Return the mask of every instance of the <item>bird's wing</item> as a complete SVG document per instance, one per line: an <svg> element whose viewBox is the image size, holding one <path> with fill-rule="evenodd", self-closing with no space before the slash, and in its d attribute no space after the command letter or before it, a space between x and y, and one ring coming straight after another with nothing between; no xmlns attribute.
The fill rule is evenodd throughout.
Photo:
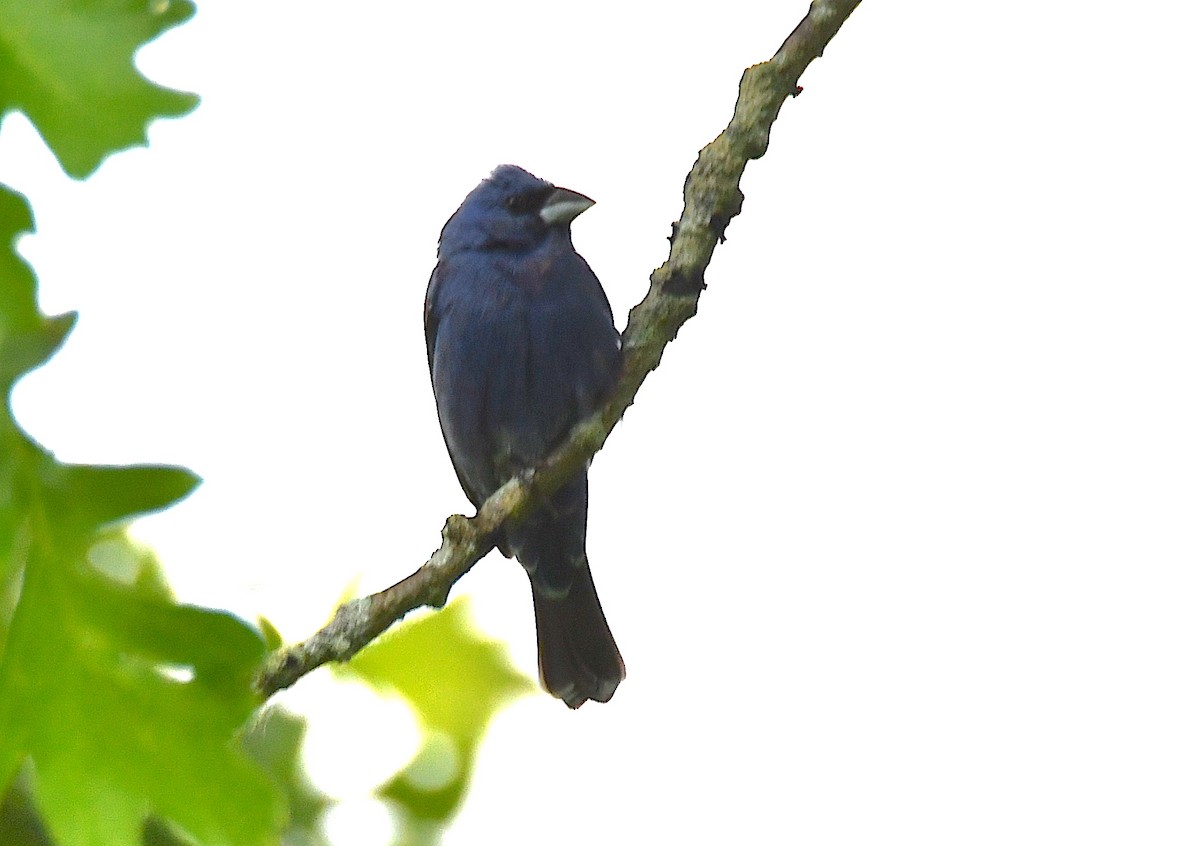
<svg viewBox="0 0 1200 846"><path fill-rule="evenodd" d="M433 358L438 327L439 310L437 301L440 290L440 272L443 264L439 261L433 271L427 289L424 308L424 322L427 350L427 358L432 377L433 367Z"/></svg>

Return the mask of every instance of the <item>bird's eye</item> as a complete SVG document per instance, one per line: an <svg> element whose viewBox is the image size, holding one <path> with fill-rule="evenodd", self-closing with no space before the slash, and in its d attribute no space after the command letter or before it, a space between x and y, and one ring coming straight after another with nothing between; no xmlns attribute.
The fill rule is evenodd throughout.
<svg viewBox="0 0 1200 846"><path fill-rule="evenodd" d="M539 209L544 199L544 191L528 191L516 194L507 197L504 202L505 207L515 214L525 214L534 212Z"/></svg>
<svg viewBox="0 0 1200 846"><path fill-rule="evenodd" d="M506 207L511 211L518 214L526 212L530 210L532 205L530 196L526 194L517 194L507 198L505 202Z"/></svg>

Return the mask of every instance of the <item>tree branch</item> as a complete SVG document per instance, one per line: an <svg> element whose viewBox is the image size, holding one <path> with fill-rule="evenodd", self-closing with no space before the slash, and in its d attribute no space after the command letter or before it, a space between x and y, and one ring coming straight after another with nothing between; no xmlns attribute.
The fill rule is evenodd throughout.
<svg viewBox="0 0 1200 846"><path fill-rule="evenodd" d="M443 607L453 584L494 547L495 532L507 521L520 521L533 506L550 495L600 449L647 376L659 363L666 344L673 340L684 322L695 314L708 263L730 220L741 211L743 196L738 186L747 162L766 153L770 130L787 96L798 93L796 82L812 60L819 56L860 0L814 0L807 14L770 61L752 66L743 73L733 117L725 130L701 152L684 183L684 209L673 229L669 258L651 276L647 297L631 311L622 339L623 369L611 397L598 411L574 427L565 441L535 470L523 472L506 483L483 504L474 518L452 515L443 528L441 546L419 570L384 591L347 602L339 608L331 622L306 641L271 654L254 682L263 697L285 688L323 663L347 660L410 611L422 606Z"/></svg>

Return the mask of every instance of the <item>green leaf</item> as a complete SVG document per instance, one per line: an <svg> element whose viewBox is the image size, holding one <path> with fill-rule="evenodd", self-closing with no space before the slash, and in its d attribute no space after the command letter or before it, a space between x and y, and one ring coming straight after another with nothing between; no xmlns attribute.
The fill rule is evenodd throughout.
<svg viewBox="0 0 1200 846"><path fill-rule="evenodd" d="M412 703L426 724L456 738L469 739L476 738L499 708L521 695L537 689L534 683L512 667L503 644L483 638L470 624L469 601L460 596L438 612L404 623L363 650L346 665L351 672L379 689L397 691Z"/></svg>
<svg viewBox="0 0 1200 846"><path fill-rule="evenodd" d="M467 787L478 744L489 721L500 708L517 697L536 690L536 684L513 668L502 644L482 638L469 623L469 602L460 597L438 612L404 624L360 652L340 672L353 674L379 689L398 691L415 707L426 729L423 745L412 762L379 792L397 801L414 817L445 822L456 811Z"/></svg>
<svg viewBox="0 0 1200 846"><path fill-rule="evenodd" d="M285 644L282 635L274 625L266 618L260 615L257 619L258 626L266 644L268 652L273 652L279 649Z"/></svg>
<svg viewBox="0 0 1200 846"><path fill-rule="evenodd" d="M133 65L134 52L143 44L194 15L195 5L189 0L0 0L0 116L14 109L23 111L38 129L68 174L81 179L94 171L109 153L146 142L146 124L156 116L180 116L192 110L199 99L194 95L163 88L148 81Z"/></svg>
<svg viewBox="0 0 1200 846"><path fill-rule="evenodd" d="M286 796L289 810L289 821L282 840L288 843L302 843L306 846L326 846L327 841L320 829L321 816L332 803L331 799L316 789L306 777L301 761L301 747L307 727L304 719L279 708L268 708L245 735L245 746L248 753L273 779Z"/></svg>
<svg viewBox="0 0 1200 846"><path fill-rule="evenodd" d="M0 185L0 514L0 834L0 842L88 846L200 843L212 846L263 846L276 841L283 822L282 792L236 741L257 703L249 681L266 650L258 631L226 613L176 604L151 553L133 546L112 524L175 502L196 487L196 475L180 468L64 465L22 431L11 415L10 392L18 379L50 358L74 324L74 314L47 318L36 307L36 278L15 247L17 238L34 227L25 197ZM80 178L94 171L108 153L146 141L146 125L153 117L185 114L198 98L151 84L133 66L134 53L141 45L195 13L190 0L0 0L0 117L15 109L25 111L68 173Z"/></svg>
<svg viewBox="0 0 1200 846"><path fill-rule="evenodd" d="M280 820L281 806L269 779L229 742L256 705L247 681L266 651L256 631L224 613L176 605L138 586L109 580L68 554L72 545L33 540L25 567L23 587L0 668L0 762L11 763L27 754L34 763L34 794L44 822L62 846L136 843L150 810L204 843L255 846L268 843Z"/></svg>
<svg viewBox="0 0 1200 846"><path fill-rule="evenodd" d="M7 846L54 846L37 811L30 789L28 773L24 773L14 782L8 793L0 793L0 844Z"/></svg>
<svg viewBox="0 0 1200 846"><path fill-rule="evenodd" d="M33 795L43 820L60 846L100 846L136 843L151 812L203 843L255 846L269 843L281 820L282 806L271 780L230 742L256 706L248 681L266 651L256 630L227 614L174 604L146 586L154 582L137 573L129 584L95 571L70 537L51 534L30 541L22 587L0 667L0 772L7 785L14 763L28 755L33 764Z"/></svg>
<svg viewBox="0 0 1200 846"><path fill-rule="evenodd" d="M44 363L60 345L74 324L74 313L51 317L43 316L36 307L36 282L29 265L16 253L15 242L20 235L33 230L32 214L25 197L4 185L0 185L0 390L7 394L18 376Z"/></svg>
<svg viewBox="0 0 1200 846"><path fill-rule="evenodd" d="M250 758L269 775L286 797L290 813L288 825L278 841L298 846L330 846L321 829L321 816L333 801L316 789L306 777L301 761L300 752L307 725L303 718L277 707L268 709L255 719L243 736L243 747ZM0 794L0 845L5 846L57 846L50 838L32 795L31 768L26 768L14 782L7 795ZM142 828L141 846L190 846L191 842L164 821L152 816Z"/></svg>
<svg viewBox="0 0 1200 846"><path fill-rule="evenodd" d="M183 498L197 486L200 480L194 473L182 468L159 466L111 466L71 465L48 462L41 478L46 505L53 520L66 524L98 527L163 508Z"/></svg>
<svg viewBox="0 0 1200 846"><path fill-rule="evenodd" d="M225 613L175 603L152 556L106 526L130 516L162 507L189 493L198 479L185 469L160 467L98 467L62 464L25 434L12 418L9 397L14 381L46 360L63 337L70 320L44 318L36 308L35 277L13 248L16 235L32 226L27 204L21 196L0 188L0 380L4 401L0 408L0 793L18 821L29 820L29 806L57 846L129 846L154 833L160 843L180 831L183 840L223 846L263 846L274 841L283 821L282 795L270 779L236 744L236 735L258 704L249 680L266 652L256 629ZM8 791L22 762L31 764L24 794ZM32 806L20 805L21 794L31 798ZM147 828L151 815L163 822Z"/></svg>

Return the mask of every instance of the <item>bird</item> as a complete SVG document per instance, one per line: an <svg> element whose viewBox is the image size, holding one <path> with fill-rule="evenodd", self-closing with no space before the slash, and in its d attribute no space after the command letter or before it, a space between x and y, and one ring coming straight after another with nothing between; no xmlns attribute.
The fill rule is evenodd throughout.
<svg viewBox="0 0 1200 846"><path fill-rule="evenodd" d="M436 262L426 293L424 320L431 381L443 438L461 486L476 508L515 474L536 466L563 440L572 426L600 406L621 370L621 338L614 325L611 306L596 274L573 247L570 225L595 202L581 193L553 185L515 165L500 165L468 194L440 232ZM543 687L573 710L588 701L608 702L625 676L624 663L600 603L586 552L588 483L586 466L534 509L519 525L501 527L495 544L506 557L516 557L528 575L532 589L540 677Z"/></svg>

